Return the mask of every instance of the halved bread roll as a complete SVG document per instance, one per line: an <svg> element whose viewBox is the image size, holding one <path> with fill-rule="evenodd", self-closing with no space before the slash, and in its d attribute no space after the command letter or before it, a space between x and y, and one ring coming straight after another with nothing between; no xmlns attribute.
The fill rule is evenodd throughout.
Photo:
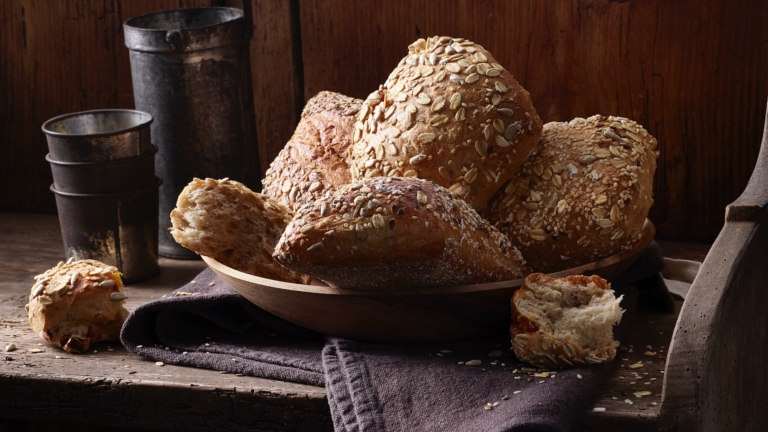
<svg viewBox="0 0 768 432"><path fill-rule="evenodd" d="M607 362L614 359L618 342L613 339L613 326L619 323L623 313L619 305L622 297L616 298L607 281L597 276L574 275L557 279L535 272L526 278L522 287L512 297L512 324L510 328L513 348L518 359L537 366L551 368Z"/></svg>
<svg viewBox="0 0 768 432"><path fill-rule="evenodd" d="M271 256L276 244L293 215L291 210L266 196L252 191L241 183L231 180L199 179L195 178L179 195L176 208L171 212L172 227L170 231L176 241L183 246L201 255L211 257L232 268L249 274L276 280L299 283L309 283L309 277L287 270L275 261Z"/></svg>

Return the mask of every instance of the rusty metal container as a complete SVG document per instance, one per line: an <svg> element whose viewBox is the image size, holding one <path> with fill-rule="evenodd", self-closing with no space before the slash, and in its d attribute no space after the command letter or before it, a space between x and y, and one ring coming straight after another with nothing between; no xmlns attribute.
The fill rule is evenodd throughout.
<svg viewBox="0 0 768 432"><path fill-rule="evenodd" d="M55 195L66 256L78 259L94 259L116 267L122 272L124 282L129 283L150 278L159 274L157 232L158 190L163 180L155 177L155 182L151 186L127 192L99 194L79 194L59 191L52 185L50 189Z"/></svg>
<svg viewBox="0 0 768 432"><path fill-rule="evenodd" d="M130 18L124 24L125 43L129 49L135 104L138 110L149 112L155 119L152 128L153 143L158 146L156 173L165 180L160 189L159 214L159 251L161 256L180 259L197 259L198 255L177 244L168 231L171 224L169 215L180 192L195 177L230 178L258 188L259 173L247 46L247 34L242 9L212 7L163 11Z"/></svg>
<svg viewBox="0 0 768 432"><path fill-rule="evenodd" d="M151 151L151 125L154 117L145 112L122 109L104 109L67 114L50 119L41 126L48 143L50 159L62 162L98 162L139 156Z"/></svg>

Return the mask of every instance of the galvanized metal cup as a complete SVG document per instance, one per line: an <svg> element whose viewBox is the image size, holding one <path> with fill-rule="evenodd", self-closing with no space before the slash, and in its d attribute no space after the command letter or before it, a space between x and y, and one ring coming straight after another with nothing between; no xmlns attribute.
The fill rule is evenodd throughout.
<svg viewBox="0 0 768 432"><path fill-rule="evenodd" d="M126 192L149 187L155 183L155 155L158 147L152 146L150 151L138 156L98 162L62 162L53 159L50 154L46 156L46 161L50 163L54 182L54 188L60 192L92 194Z"/></svg>
<svg viewBox="0 0 768 432"><path fill-rule="evenodd" d="M163 180L155 177L155 182L151 186L127 192L100 194L81 194L59 191L53 185L49 188L55 194L66 256L78 259L94 259L116 267L122 272L124 282L129 283L153 277L159 273L157 235L158 189Z"/></svg>
<svg viewBox="0 0 768 432"><path fill-rule="evenodd" d="M222 7L211 7L162 11L130 18L124 24L125 39L129 52L136 109L151 113L156 120L152 125L153 143L159 147L156 172L165 180L160 189L159 219L159 252L161 256L180 259L199 259L198 255L176 243L168 231L171 224L170 215L182 190L194 177L231 178L254 188L258 187L259 173L249 67L246 28L242 10Z"/></svg>
<svg viewBox="0 0 768 432"><path fill-rule="evenodd" d="M151 150L151 126L153 119L152 115L140 111L121 109L105 109L67 114L50 119L43 124L42 129L46 136L51 160L62 162L98 162L138 156L145 154Z"/></svg>

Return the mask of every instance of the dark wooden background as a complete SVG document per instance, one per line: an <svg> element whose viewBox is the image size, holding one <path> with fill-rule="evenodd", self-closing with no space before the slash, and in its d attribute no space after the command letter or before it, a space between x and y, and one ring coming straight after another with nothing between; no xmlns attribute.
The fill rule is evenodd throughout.
<svg viewBox="0 0 768 432"><path fill-rule="evenodd" d="M482 44L529 90L539 114L546 121L562 121L598 113L625 116L641 122L659 140L661 153L655 184L655 203L650 214L662 239L711 242L722 227L725 206L736 198L745 186L757 158L768 92L768 2L748 0L588 0L560 1L516 0L371 1L313 0L101 0L5 0L0 2L0 210L55 213L50 171L43 158L48 150L39 125L52 116L81 110L133 106L130 71L121 25L126 18L150 11L188 6L225 5L243 7L254 30L250 45L258 143L263 171L291 135L304 101L323 89L363 98L382 83L415 38L437 35L461 36Z"/></svg>

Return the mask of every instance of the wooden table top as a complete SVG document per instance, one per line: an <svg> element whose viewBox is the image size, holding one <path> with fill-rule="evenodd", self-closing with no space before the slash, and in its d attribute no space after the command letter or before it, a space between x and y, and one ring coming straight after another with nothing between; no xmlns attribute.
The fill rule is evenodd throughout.
<svg viewBox="0 0 768 432"><path fill-rule="evenodd" d="M56 216L0 213L0 348L12 342L18 347L14 352L3 352L0 364L0 417L35 419L42 418L157 430L333 430L324 389L318 387L170 365L159 367L153 362L129 353L117 342L96 344L86 354L74 355L43 343L31 331L24 308L34 276L55 265L65 257ZM578 430L649 430L658 418L665 354L677 316L638 309L630 335L615 363L616 371L580 418ZM190 280L206 266L203 262L160 259L161 275L150 280L125 286L127 309L133 310L140 305L161 297ZM709 246L661 242L667 256L703 260ZM651 396L637 397L632 393L650 390ZM604 407L606 412L592 412L593 407ZM644 365L635 369L628 367L640 362ZM677 312L683 302L677 301ZM43 352L32 353L33 348Z"/></svg>

